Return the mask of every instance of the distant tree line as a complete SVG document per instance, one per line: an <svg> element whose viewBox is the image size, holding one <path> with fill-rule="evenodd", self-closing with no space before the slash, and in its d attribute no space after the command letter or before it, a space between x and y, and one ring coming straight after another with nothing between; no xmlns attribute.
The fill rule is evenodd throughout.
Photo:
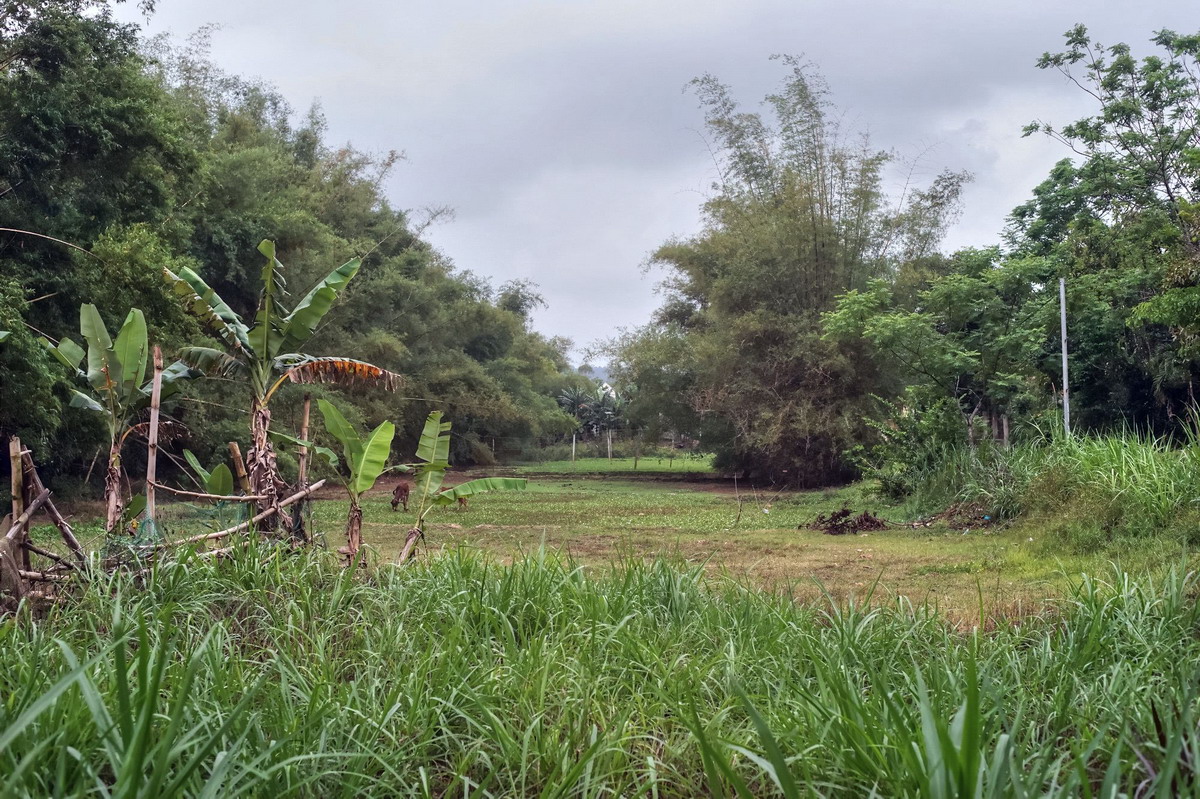
<svg viewBox="0 0 1200 799"><path fill-rule="evenodd" d="M1058 279L1067 278L1072 420L1077 431L1104 431L1123 427L1181 436L1194 419L1200 321L1200 38L1162 30L1153 37L1158 52L1138 60L1127 45L1101 46L1079 25L1067 33L1064 51L1044 54L1036 66L1065 73L1095 100L1095 114L1061 127L1034 121L1024 133L1050 135L1072 151L1011 215L1003 242L946 255L938 247L956 216L966 174L949 172L889 197L881 179L892 157L843 127L823 81L810 66L786 58L787 77L767 102L770 118L738 108L727 87L709 75L693 82L721 172L704 207L706 228L694 237L666 242L651 259L666 270L665 301L651 322L608 343L616 381L638 386L629 413L697 435L717 451L719 464L778 482L815 486L894 467L937 444L969 446L1048 432L1061 424Z"/></svg>

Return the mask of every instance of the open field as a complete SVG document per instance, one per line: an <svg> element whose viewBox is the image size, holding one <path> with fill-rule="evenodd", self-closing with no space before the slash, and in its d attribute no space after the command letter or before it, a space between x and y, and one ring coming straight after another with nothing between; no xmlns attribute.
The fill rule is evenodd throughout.
<svg viewBox="0 0 1200 799"><path fill-rule="evenodd" d="M139 582L119 571L0 627L0 638L13 665L0 677L0 795L79 797L102 783L116 796L329 796L699 796L938 796L1132 795L1140 784L1166 797L1200 785L1200 740L1195 736L1198 586L1169 553L1143 558L1132 576L1096 558L1062 558L1027 525L996 530L906 526L861 485L821 492L764 494L723 483L561 476L535 481L526 492L478 496L467 510L434 511L420 560L404 568L389 567L412 517L391 511L389 485L367 495L365 533L377 567L356 575L337 566L333 555L253 544L228 561L170 560ZM876 511L896 524L865 535L830 536L807 528L816 515L846 506ZM347 504L328 490L314 507L316 525L336 547ZM176 504L178 530L202 520Z"/></svg>
<svg viewBox="0 0 1200 799"><path fill-rule="evenodd" d="M638 475L531 475L528 491L475 497L467 510L435 509L428 518L427 539L419 551L422 558L436 557L463 547L480 551L509 564L543 548L592 570L626 559L668 559L683 566L700 565L711 575L726 575L745 584L809 601L830 597L888 603L901 596L914 605L929 605L960 625L990 624L995 616L1020 616L1039 610L1047 599L1057 598L1083 574L1108 572L1112 554L1073 555L1033 520L997 526L960 519L952 525L940 520L914 529L902 508L887 505L861 484L822 491L771 493L735 487L731 481L691 474L675 481L668 475L646 472ZM391 481L386 481L364 498L364 537L375 563L390 563L399 552L413 517L390 509ZM843 507L874 512L891 523L888 529L835 537L809 527L816 517ZM1119 566L1133 573L1155 574L1170 566L1185 567L1194 560L1176 547L1159 542L1121 556ZM331 549L340 545L347 505L339 488L325 488L314 506L314 522ZM182 533L231 524L237 519L227 513L206 516L175 504L167 528ZM76 523L99 511L93 503L74 507ZM80 532L98 535L98 525L85 522ZM39 531L49 543L57 536L51 527ZM449 484L478 475L455 473ZM84 544L101 545L97 536Z"/></svg>
<svg viewBox="0 0 1200 799"><path fill-rule="evenodd" d="M819 515L847 506L899 521L898 511L872 498L862 485L820 492L766 494L752 490L735 492L732 484L560 477L533 480L527 492L477 497L466 511L437 509L430 515L424 555L464 546L480 549L507 563L544 547L592 568L628 557L647 558L664 557L686 564L703 564L710 574L723 573L750 584L812 600L827 591L838 599L906 597L915 604L929 604L963 623L976 623L981 616L1020 614L1037 609L1045 598L1057 596L1079 572L1108 570L1106 558L1061 555L1032 528L1021 525L997 530L984 527L952 529L943 523L917 529L900 525L860 535L832 536L806 528ZM367 495L363 535L381 563L392 560L401 548L411 518L390 508L389 485ZM335 537L346 508L341 501L321 501L315 507L319 527ZM1142 571L1162 564L1141 561L1130 566Z"/></svg>
<svg viewBox="0 0 1200 799"><path fill-rule="evenodd" d="M651 456L637 459L636 464L634 458L579 458L573 462L569 460L537 462L518 465L512 471L517 474L607 474L620 473L659 474L714 474L710 456L680 455L674 458Z"/></svg>

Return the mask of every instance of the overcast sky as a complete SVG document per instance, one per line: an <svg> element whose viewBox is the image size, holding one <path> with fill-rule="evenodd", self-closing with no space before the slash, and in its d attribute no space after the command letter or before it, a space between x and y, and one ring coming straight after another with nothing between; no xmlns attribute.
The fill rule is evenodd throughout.
<svg viewBox="0 0 1200 799"><path fill-rule="evenodd" d="M534 317L539 331L571 337L580 349L620 328L643 324L656 306L656 274L642 275L646 256L671 236L686 236L699 230L699 208L714 175L695 98L683 90L689 79L709 71L728 83L747 109L754 110L785 75L772 53L803 55L821 67L837 104L881 147L921 159L926 175L947 167L974 172L960 222L951 233L946 247L994 244L1007 214L1066 152L1044 138L1020 138L1020 127L1034 119L1068 122L1089 109L1060 75L1033 67L1041 52L1060 49L1062 32L1082 21L1103 44L1126 41L1145 54L1153 31L1165 27L1194 34L1200 25L1193 3L1176 0L1129 2L1030 0L861 0L472 0L339 0L335 4L285 0L161 0L145 30L183 38L204 24L220 25L212 40L212 58L227 71L275 84L299 112L319 100L327 117L330 141L370 151L403 150L408 158L396 170L387 191L397 208L452 206L457 217L430 230L426 236L459 266L493 279L530 278L539 284L550 305ZM125 18L141 20L131 8L122 7Z"/></svg>

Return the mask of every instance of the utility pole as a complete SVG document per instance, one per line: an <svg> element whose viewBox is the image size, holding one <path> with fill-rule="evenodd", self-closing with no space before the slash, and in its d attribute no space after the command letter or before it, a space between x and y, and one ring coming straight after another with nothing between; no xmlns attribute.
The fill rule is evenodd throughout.
<svg viewBox="0 0 1200 799"><path fill-rule="evenodd" d="M1070 404L1068 358L1067 325L1065 289L1065 278L1060 278L1060 318L1061 340L1062 376L1062 393L1064 420L1064 431L1068 437L1070 434Z"/></svg>

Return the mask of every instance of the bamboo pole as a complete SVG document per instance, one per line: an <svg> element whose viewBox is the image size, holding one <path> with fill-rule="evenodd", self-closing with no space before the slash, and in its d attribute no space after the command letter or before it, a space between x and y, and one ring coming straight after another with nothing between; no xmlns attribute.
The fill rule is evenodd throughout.
<svg viewBox="0 0 1200 799"><path fill-rule="evenodd" d="M9 452L11 471L10 483L12 503L12 518L17 519L24 513L23 471L20 466L22 449L19 437L13 436L9 440Z"/></svg>
<svg viewBox="0 0 1200 799"><path fill-rule="evenodd" d="M236 442L230 441L228 446L234 468L234 473L240 488L248 495L252 493L248 476L244 460L239 446Z"/></svg>
<svg viewBox="0 0 1200 799"><path fill-rule="evenodd" d="M13 525L7 532L5 536L7 540L16 542L18 535L23 532L28 521L49 497L50 493L48 489L44 489L25 509L21 516L17 518Z"/></svg>
<svg viewBox="0 0 1200 799"><path fill-rule="evenodd" d="M256 502L265 498L257 495L219 495L197 492L175 488L158 482L153 483L154 487L180 496L215 501Z"/></svg>
<svg viewBox="0 0 1200 799"><path fill-rule="evenodd" d="M52 560L64 567L68 569L75 569L74 565L70 563L60 556L48 550L41 548L29 541L24 541L23 546L30 551Z"/></svg>
<svg viewBox="0 0 1200 799"><path fill-rule="evenodd" d="M294 506L291 526L293 535L296 540L307 543L309 539L305 526L304 511L305 502L301 500ZM298 455L298 489L306 488L309 456L309 447L301 444ZM300 441L308 441L311 410L311 397L310 393L305 393L303 398Z"/></svg>
<svg viewBox="0 0 1200 799"><path fill-rule="evenodd" d="M21 456L22 448L20 438L13 435L9 441L9 452L11 475L10 480L12 504L12 519L18 519L24 514L26 493L24 483ZM22 568L27 569L31 568L28 551L21 550L20 557L20 564ZM20 540L28 539L27 533Z"/></svg>
<svg viewBox="0 0 1200 799"><path fill-rule="evenodd" d="M18 572L19 576L25 580L43 582L61 582L71 579L66 575L61 575L38 571L19 569Z"/></svg>
<svg viewBox="0 0 1200 799"><path fill-rule="evenodd" d="M81 564L86 562L86 556L80 543L75 536L71 527L59 511L51 499L46 499L45 508L52 521L58 528L66 545ZM26 449L22 453L22 457L32 490L40 494L45 488L37 471L33 460L31 451Z"/></svg>
<svg viewBox="0 0 1200 799"><path fill-rule="evenodd" d="M156 525L156 471L158 448L159 422L163 360L161 349L155 344L153 351L153 376L151 397L145 494L146 498L145 519Z"/></svg>
<svg viewBox="0 0 1200 799"><path fill-rule="evenodd" d="M310 487L296 493L281 502L278 506L269 508L248 520L232 527L212 533L193 536L175 541L151 546L155 549L178 546L186 544L218 539L246 529L258 522L269 517L277 511L294 503L314 493L322 487L327 482L323 479L315 483Z"/></svg>
<svg viewBox="0 0 1200 799"><path fill-rule="evenodd" d="M1071 432L1070 417L1070 401L1068 355L1067 317L1066 312L1065 278L1060 278L1059 286L1060 304L1061 359L1062 363L1062 394L1064 433L1069 437Z"/></svg>
<svg viewBox="0 0 1200 799"><path fill-rule="evenodd" d="M311 406L311 397L310 393L304 393L303 406L299 439L303 441L308 441ZM307 446L301 444L298 454L298 473L299 487L304 489L306 482L309 451Z"/></svg>

